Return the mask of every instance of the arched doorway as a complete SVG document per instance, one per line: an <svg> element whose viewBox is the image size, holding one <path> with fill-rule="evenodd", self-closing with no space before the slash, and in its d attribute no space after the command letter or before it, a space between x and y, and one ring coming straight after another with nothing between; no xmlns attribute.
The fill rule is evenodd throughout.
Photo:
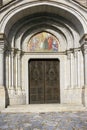
<svg viewBox="0 0 87 130"><path fill-rule="evenodd" d="M83 79L84 81L84 75L79 73L82 71L83 74L83 56L82 54L80 57L80 48L79 39L80 39L82 35L86 33L86 22L85 18L81 12L78 7L73 8L73 4L68 3L64 2L60 3L50 1L48 2L45 1L41 2L40 1L31 3L23 1L22 1L19 7L19 2L14 5L13 3L11 9L6 7L8 11L4 12L3 13L4 9L1 13L1 33L6 34L5 39L3 39L3 45L6 44L7 49L7 53L5 53L6 61L5 68L7 69L1 73L5 72L6 85L7 91L8 89L9 101L9 105L16 104L28 104L31 98L31 92L27 89L31 90L30 86L30 82L28 86L28 61L29 59L38 58L44 59L49 58L53 58L53 59L57 58L60 59L60 85L61 94L58 90L59 95L61 95L61 103L77 103L81 102L81 89L77 90L84 84ZM49 44L47 44L47 41L41 42L34 42L30 44L29 45L29 40L30 42L32 41L31 37L39 33L42 32L49 32L53 35L53 39L55 35L58 40L56 42L60 44L55 44L55 42L50 42L53 40L49 38ZM44 93L44 102L43 103L49 102L45 100L46 98L45 88L44 86L44 91L41 93ZM57 101L50 100L52 101L49 101L52 102L59 102L59 97ZM75 100L78 94L79 100ZM80 81L81 78L81 85L80 82L77 85L77 81ZM29 77L33 74L32 73L30 74L29 72ZM55 93L54 89L51 94ZM44 37L44 35L42 35L40 39ZM44 63L42 64L46 64L47 62L43 61ZM31 64L33 63L29 63L29 69ZM45 74L45 68L43 74L44 76ZM79 67L79 64L82 64L82 66ZM44 85L46 82L44 78L44 80ZM49 37L50 35L51 34L46 35ZM39 89L35 90L33 91L37 91ZM39 74L37 73L36 77ZM2 44L2 40L1 38L1 42ZM78 70L80 67L80 71ZM34 86L35 87L36 83ZM74 92L74 97L73 95ZM53 96L52 94L51 97Z"/></svg>
<svg viewBox="0 0 87 130"><path fill-rule="evenodd" d="M58 59L33 59L29 61L29 103L31 104L35 104L52 103L60 103L60 76L59 72L60 68L60 63Z"/></svg>

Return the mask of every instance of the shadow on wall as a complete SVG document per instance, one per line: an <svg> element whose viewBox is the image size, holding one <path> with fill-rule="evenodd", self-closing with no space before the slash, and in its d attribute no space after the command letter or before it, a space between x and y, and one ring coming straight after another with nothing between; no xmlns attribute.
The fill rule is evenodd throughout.
<svg viewBox="0 0 87 130"><path fill-rule="evenodd" d="M4 83L5 89L4 87L5 91L5 106L6 108L9 104L9 98L8 89L6 87L6 79L7 81L6 76L6 57L4 55L4 66L5 64L4 68L5 72L4 70Z"/></svg>
<svg viewBox="0 0 87 130"><path fill-rule="evenodd" d="M7 88L5 86L5 106L6 108L9 104L9 97Z"/></svg>
<svg viewBox="0 0 87 130"><path fill-rule="evenodd" d="M83 86L82 91L82 103L85 107L85 88Z"/></svg>

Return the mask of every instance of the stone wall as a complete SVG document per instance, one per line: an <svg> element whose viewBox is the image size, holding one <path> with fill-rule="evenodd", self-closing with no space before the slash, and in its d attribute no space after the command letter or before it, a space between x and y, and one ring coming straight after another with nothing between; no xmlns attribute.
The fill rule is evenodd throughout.
<svg viewBox="0 0 87 130"><path fill-rule="evenodd" d="M87 0L73 0L71 1L75 1L81 4L82 5L87 7ZM0 4L1 6L1 1L3 1L3 5L4 5L14 0L0 0ZM57 1L58 1L59 0L57 0Z"/></svg>
<svg viewBox="0 0 87 130"><path fill-rule="evenodd" d="M12 1L13 0L3 0L3 4L6 4Z"/></svg>
<svg viewBox="0 0 87 130"><path fill-rule="evenodd" d="M87 0L73 0L81 4L82 5L87 7Z"/></svg>

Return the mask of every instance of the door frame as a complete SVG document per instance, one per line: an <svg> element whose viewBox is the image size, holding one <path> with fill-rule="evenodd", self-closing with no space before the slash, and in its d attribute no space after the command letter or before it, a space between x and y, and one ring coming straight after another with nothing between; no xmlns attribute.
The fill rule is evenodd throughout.
<svg viewBox="0 0 87 130"><path fill-rule="evenodd" d="M22 60L22 82L21 80L23 94L25 97L25 101L28 106L29 104L29 82L28 77L29 79L28 68L28 64L29 60L34 59L58 59L60 62L60 103L65 103L67 99L66 98L68 97L65 97L64 92L67 91L67 74L66 76L67 70L67 65L66 67L67 63L66 65L67 56L65 55L63 55L55 53L27 53L23 55Z"/></svg>

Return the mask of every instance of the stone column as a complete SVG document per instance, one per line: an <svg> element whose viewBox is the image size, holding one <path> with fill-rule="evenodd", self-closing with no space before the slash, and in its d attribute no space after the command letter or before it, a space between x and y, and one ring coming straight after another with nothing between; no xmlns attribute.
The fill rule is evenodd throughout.
<svg viewBox="0 0 87 130"><path fill-rule="evenodd" d="M11 53L11 87L13 90L14 86L14 70L13 72L14 68L13 70L14 66L14 50L12 48Z"/></svg>
<svg viewBox="0 0 87 130"><path fill-rule="evenodd" d="M67 53L67 64L68 62L67 67L67 73L68 71L67 76L67 80L69 88L73 88L74 86L74 72L75 74L74 69L74 56L73 52L74 54L73 50L68 50Z"/></svg>
<svg viewBox="0 0 87 130"><path fill-rule="evenodd" d="M83 48L84 62L84 84L86 88L87 86L87 45L84 45Z"/></svg>
<svg viewBox="0 0 87 130"><path fill-rule="evenodd" d="M9 88L10 90L11 84L11 59L10 52L9 50L8 57L8 71L9 75L8 73L8 80Z"/></svg>
<svg viewBox="0 0 87 130"><path fill-rule="evenodd" d="M71 53L71 58L70 67L70 71L71 77L70 75L71 79L71 85L70 85L72 89L74 85L74 56L72 51Z"/></svg>
<svg viewBox="0 0 87 130"><path fill-rule="evenodd" d="M14 65L14 81L15 87L17 94L20 94L21 90L21 50L20 52L17 48L15 51L15 58L14 62L15 60Z"/></svg>
<svg viewBox="0 0 87 130"><path fill-rule="evenodd" d="M15 88L17 92L18 84L18 78L17 71L18 73L17 61L17 51L15 54L15 67L14 65L15 69Z"/></svg>
<svg viewBox="0 0 87 130"><path fill-rule="evenodd" d="M77 77L78 79L77 70L78 69L77 62L77 54L78 54L77 50L74 50L74 72L75 70L74 75L74 81L75 85L74 83L75 88L77 88Z"/></svg>
<svg viewBox="0 0 87 130"><path fill-rule="evenodd" d="M71 59L71 55L69 51L67 51L67 88L70 88L71 84L71 80L70 69Z"/></svg>
<svg viewBox="0 0 87 130"><path fill-rule="evenodd" d="M20 92L21 88L21 51L17 51L17 65L18 71L17 70L18 79L18 85L17 83L18 88L19 92L18 90L18 95L21 91Z"/></svg>
<svg viewBox="0 0 87 130"><path fill-rule="evenodd" d="M82 95L82 100L83 104L87 107L87 34L85 34L80 41L81 45L81 48L83 53L84 67L84 85Z"/></svg>
<svg viewBox="0 0 87 130"><path fill-rule="evenodd" d="M84 35L80 41L81 45L82 53L83 51L84 64L84 86L87 87L87 34L85 35Z"/></svg>
<svg viewBox="0 0 87 130"><path fill-rule="evenodd" d="M21 84L22 94L25 94L25 88L23 84L23 74L24 76L23 69L23 64L22 59L24 55L24 52L21 51L20 61L20 65L21 71L20 69L21 73Z"/></svg>
<svg viewBox="0 0 87 130"><path fill-rule="evenodd" d="M10 87L9 85L10 91L10 93L12 96L15 95L15 91L14 80L14 49L12 49L10 50L9 61L9 83Z"/></svg>
<svg viewBox="0 0 87 130"><path fill-rule="evenodd" d="M6 51L5 56L5 60L6 68L5 66L6 72L6 87L8 90L9 86L9 55L8 51Z"/></svg>
<svg viewBox="0 0 87 130"><path fill-rule="evenodd" d="M81 80L80 78L81 74L80 76L81 72L81 65L80 61L81 63L80 56L80 51L78 51L77 56L77 86L80 87L81 87L81 83L80 79Z"/></svg>
<svg viewBox="0 0 87 130"><path fill-rule="evenodd" d="M0 86L4 86L4 53L3 46L0 45L0 76L1 74L0 79ZM1 43L0 42L0 44L1 44Z"/></svg>
<svg viewBox="0 0 87 130"><path fill-rule="evenodd" d="M5 85L4 81L5 79L4 75L5 71L4 64L5 61L4 56L4 48L5 44L4 35L0 34L0 108L4 108L5 106Z"/></svg>

